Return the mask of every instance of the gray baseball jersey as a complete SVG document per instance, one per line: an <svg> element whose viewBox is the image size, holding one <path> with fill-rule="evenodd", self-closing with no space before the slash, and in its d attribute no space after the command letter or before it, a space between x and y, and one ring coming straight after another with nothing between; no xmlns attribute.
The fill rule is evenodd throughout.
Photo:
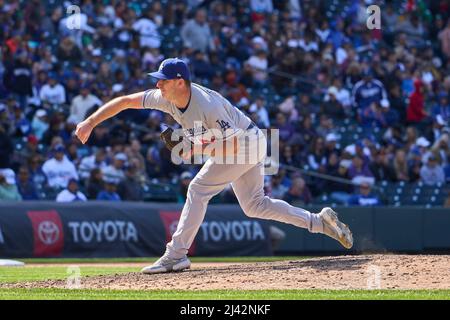
<svg viewBox="0 0 450 320"><path fill-rule="evenodd" d="M220 138L213 134L221 131L221 139L226 140L235 135L247 129L251 121L245 114L235 107L226 99L221 95L215 91L208 89L197 84L191 84L191 98L187 109L182 112L172 103L163 98L159 89L153 89L146 91L142 103L144 108L148 108L157 109L170 114L181 126L186 137L192 142L197 144L211 142L211 137Z"/></svg>
<svg viewBox="0 0 450 320"><path fill-rule="evenodd" d="M231 163L219 164L209 158L192 181L188 189L187 198L176 231L166 249L167 253L174 258L180 258L186 255L202 223L209 200L224 189L227 185L231 184L235 194L244 212L248 216L274 220L292 224L307 229L312 232L323 232L323 225L318 215L313 214L306 210L292 206L284 201L270 198L264 195L264 166L262 161L265 155L265 150L255 163ZM186 136L194 143L207 143L201 139L210 139L212 135L211 131L218 130L223 134L223 139L228 139L243 132L249 127L251 120L223 97L219 93L196 84L191 84L191 100L186 110L182 112L173 104L163 98L159 89L149 90L145 92L142 103L144 108L157 109L170 114L182 127ZM266 144L265 135L258 128L254 128L250 138ZM249 144L245 151L252 154L259 154L258 144Z"/></svg>

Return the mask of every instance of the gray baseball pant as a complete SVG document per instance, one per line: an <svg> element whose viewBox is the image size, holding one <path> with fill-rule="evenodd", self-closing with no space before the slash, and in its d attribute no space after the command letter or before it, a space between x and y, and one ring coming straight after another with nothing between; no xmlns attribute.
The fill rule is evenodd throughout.
<svg viewBox="0 0 450 320"><path fill-rule="evenodd" d="M246 215L250 217L273 220L290 224L307 229L313 233L323 233L323 224L318 215L301 208L295 207L282 200L273 199L264 195L264 180L263 161L265 154L265 150L262 152L251 147L247 150L242 148L247 154L258 153L259 161L253 164L223 164L215 163L213 159L208 159L189 185L187 196L176 231L167 245L166 252L173 258L180 258L186 255L203 221L209 200L220 192L230 183L241 207ZM265 139L260 130L259 139Z"/></svg>

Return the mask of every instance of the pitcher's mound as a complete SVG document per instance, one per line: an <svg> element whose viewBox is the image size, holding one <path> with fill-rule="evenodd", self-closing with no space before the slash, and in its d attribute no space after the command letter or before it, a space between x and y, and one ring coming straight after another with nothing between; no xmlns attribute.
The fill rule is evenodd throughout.
<svg viewBox="0 0 450 320"><path fill-rule="evenodd" d="M138 267L136 273L131 273L81 278L81 285L83 289L134 289L155 290L159 289L184 290L203 290L226 289L253 290L276 289L450 289L450 255L360 255L352 256L322 257L302 260L250 263L240 264L236 263L219 265L194 263L191 270L174 273L150 275L140 274ZM65 288L67 281L45 281L3 285L3 287L42 288Z"/></svg>

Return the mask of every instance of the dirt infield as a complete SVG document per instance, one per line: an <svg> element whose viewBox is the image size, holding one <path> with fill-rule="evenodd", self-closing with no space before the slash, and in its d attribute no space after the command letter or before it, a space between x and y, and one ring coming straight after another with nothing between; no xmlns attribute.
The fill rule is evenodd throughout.
<svg viewBox="0 0 450 320"><path fill-rule="evenodd" d="M83 289L138 289L149 290L162 289L203 290L226 289L256 290L271 289L367 289L371 288L390 289L450 289L450 255L360 255L351 256L325 257L294 261L288 261L249 263L240 264L234 263L206 264L194 263L191 270L175 273L152 275L144 275L137 272L103 276L99 276L82 278L81 284ZM46 281L11 284L2 284L0 287L17 288L64 288L67 283L63 280Z"/></svg>

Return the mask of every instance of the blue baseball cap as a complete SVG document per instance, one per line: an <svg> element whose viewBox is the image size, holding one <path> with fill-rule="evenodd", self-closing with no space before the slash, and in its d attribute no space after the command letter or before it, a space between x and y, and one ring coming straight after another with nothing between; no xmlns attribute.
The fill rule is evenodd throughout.
<svg viewBox="0 0 450 320"><path fill-rule="evenodd" d="M58 145L55 145L53 149L55 153L56 152L64 152L65 150L65 149L64 145L60 144L56 144Z"/></svg>
<svg viewBox="0 0 450 320"><path fill-rule="evenodd" d="M182 79L190 81L191 80L190 73L189 69L186 63L182 60L178 58L170 58L161 62L160 66L157 72L152 72L147 74L158 79L168 80L175 79Z"/></svg>

